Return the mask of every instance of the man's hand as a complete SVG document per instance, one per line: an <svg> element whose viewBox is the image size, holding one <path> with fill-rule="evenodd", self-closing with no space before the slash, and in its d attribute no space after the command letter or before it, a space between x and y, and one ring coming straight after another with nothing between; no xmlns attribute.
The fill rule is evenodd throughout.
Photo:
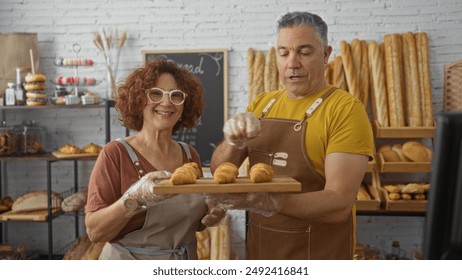
<svg viewBox="0 0 462 280"><path fill-rule="evenodd" d="M219 224L226 215L227 209L223 208L218 205L216 200L211 198L206 198L205 202L207 203L208 209L207 214L201 219L201 223L207 227L216 226Z"/></svg>
<svg viewBox="0 0 462 280"><path fill-rule="evenodd" d="M227 121L223 127L224 137L228 144L237 148L242 149L246 147L248 141L258 136L261 129L260 125L260 121L255 117L253 113L247 112L245 113L240 113L235 116Z"/></svg>

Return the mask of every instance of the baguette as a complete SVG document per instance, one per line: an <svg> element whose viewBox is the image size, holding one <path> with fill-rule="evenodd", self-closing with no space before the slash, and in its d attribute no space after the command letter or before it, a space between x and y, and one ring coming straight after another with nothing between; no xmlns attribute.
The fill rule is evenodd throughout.
<svg viewBox="0 0 462 280"><path fill-rule="evenodd" d="M350 45L345 41L343 39L340 43L341 55L343 64L343 68L345 73L346 80L347 82L348 92L354 96L358 96L358 80L357 82L358 77L356 77L353 59L352 57Z"/></svg>
<svg viewBox="0 0 462 280"><path fill-rule="evenodd" d="M421 101L422 121L422 125L426 127L433 127L434 125L432 91L430 75L429 52L429 45L428 40L427 33L423 32L418 32L420 33L415 33L416 43L417 61L419 77L420 85Z"/></svg>
<svg viewBox="0 0 462 280"><path fill-rule="evenodd" d="M255 58L255 52L253 48L248 48L247 53L247 66L248 86L248 95L249 103L253 100L252 91L253 70L253 66Z"/></svg>
<svg viewBox="0 0 462 280"><path fill-rule="evenodd" d="M403 49L403 64L404 70L405 92L403 100L406 110L405 114L406 122L407 126L412 127L418 127L422 126L422 122L421 107L420 103L421 101L420 95L419 80L416 49L415 41L413 33L407 32L402 35Z"/></svg>
<svg viewBox="0 0 462 280"><path fill-rule="evenodd" d="M402 99L403 93L403 78L402 69L401 42L401 38L400 34L386 34L384 37L384 46L386 75L389 113L390 127L401 127L405 126L403 115L403 103Z"/></svg>
<svg viewBox="0 0 462 280"><path fill-rule="evenodd" d="M230 240L229 225L228 227L229 221L229 216L226 215L220 225L212 227L208 227L207 229L210 235L210 260L230 260Z"/></svg>
<svg viewBox="0 0 462 280"><path fill-rule="evenodd" d="M71 247L70 248L66 253L63 258L63 260L80 260L83 255L88 249L91 245L92 244L88 237L78 237Z"/></svg>
<svg viewBox="0 0 462 280"><path fill-rule="evenodd" d="M383 56L383 47L375 42L376 41L371 41L368 46L369 63L370 67L371 85L371 103L372 111L376 120L381 127L389 127L388 106L387 95L385 81L385 72Z"/></svg>
<svg viewBox="0 0 462 280"><path fill-rule="evenodd" d="M254 63L253 64L253 68L251 94L251 100L254 100L260 93L264 92L264 75L265 61L265 57L262 51L257 51L255 55Z"/></svg>
<svg viewBox="0 0 462 280"><path fill-rule="evenodd" d="M367 190L364 184L361 184L356 197L356 200L361 201L367 201L372 199Z"/></svg>
<svg viewBox="0 0 462 280"><path fill-rule="evenodd" d="M335 87L348 91L345 74L343 66L342 56L336 56L333 62L332 77L332 83Z"/></svg>
<svg viewBox="0 0 462 280"><path fill-rule="evenodd" d="M82 260L98 260L101 253L105 244L104 242L100 243L92 243L82 256L81 259Z"/></svg>
<svg viewBox="0 0 462 280"><path fill-rule="evenodd" d="M325 69L324 74L325 79L328 84L333 84L333 77L332 79L333 73L333 61L331 61L325 65Z"/></svg>
<svg viewBox="0 0 462 280"><path fill-rule="evenodd" d="M273 47L269 49L269 50L266 57L264 71L264 90L265 92L269 92L277 89L278 87L278 73L276 61L276 57L275 48Z"/></svg>
<svg viewBox="0 0 462 280"><path fill-rule="evenodd" d="M369 96L369 74L368 63L369 65L368 56L367 43L364 39L360 41L361 51L361 55L360 74L359 85L360 95L360 99L366 107L368 102Z"/></svg>
<svg viewBox="0 0 462 280"><path fill-rule="evenodd" d="M360 40L355 38L356 39L353 39L350 46L351 46L351 53L353 64L354 72L355 78L356 76L357 87L357 91L356 91L354 96L360 100L362 101L361 82L362 82L361 73L362 56L361 51L361 45Z"/></svg>

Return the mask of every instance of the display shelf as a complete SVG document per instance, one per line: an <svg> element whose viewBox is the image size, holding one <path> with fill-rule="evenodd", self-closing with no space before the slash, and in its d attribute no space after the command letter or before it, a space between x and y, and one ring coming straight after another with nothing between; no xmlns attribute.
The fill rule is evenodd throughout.
<svg viewBox="0 0 462 280"><path fill-rule="evenodd" d="M433 138L435 130L435 127L381 127L377 121L372 121L372 127L375 138Z"/></svg>

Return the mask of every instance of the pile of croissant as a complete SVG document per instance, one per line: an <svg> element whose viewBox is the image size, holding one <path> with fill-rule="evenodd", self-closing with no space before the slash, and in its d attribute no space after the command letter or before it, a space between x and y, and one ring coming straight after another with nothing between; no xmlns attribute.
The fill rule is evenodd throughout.
<svg viewBox="0 0 462 280"><path fill-rule="evenodd" d="M201 170L197 163L193 162L189 162L178 168L173 172L169 182L173 185L194 184L201 175ZM220 184L235 183L239 173L238 168L235 164L228 162L224 162L218 166L213 175L215 183ZM251 182L254 183L270 182L273 177L273 170L271 166L263 163L258 163L253 165L249 172Z"/></svg>

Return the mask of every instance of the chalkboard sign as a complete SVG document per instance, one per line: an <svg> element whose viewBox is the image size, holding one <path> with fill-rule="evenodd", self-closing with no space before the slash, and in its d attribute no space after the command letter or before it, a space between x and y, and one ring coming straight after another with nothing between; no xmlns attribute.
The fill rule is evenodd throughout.
<svg viewBox="0 0 462 280"><path fill-rule="evenodd" d="M156 57L160 57L176 63L180 66L188 70L198 77L203 85L204 91L205 107L201 118L195 128L177 132L173 139L185 142L194 146L201 156L202 165L206 167L210 166L210 160L214 149L223 138L222 129L225 121L228 115L227 108L228 93L227 92L227 50L205 50L159 51L155 50L143 51L143 60L144 64L151 61Z"/></svg>

